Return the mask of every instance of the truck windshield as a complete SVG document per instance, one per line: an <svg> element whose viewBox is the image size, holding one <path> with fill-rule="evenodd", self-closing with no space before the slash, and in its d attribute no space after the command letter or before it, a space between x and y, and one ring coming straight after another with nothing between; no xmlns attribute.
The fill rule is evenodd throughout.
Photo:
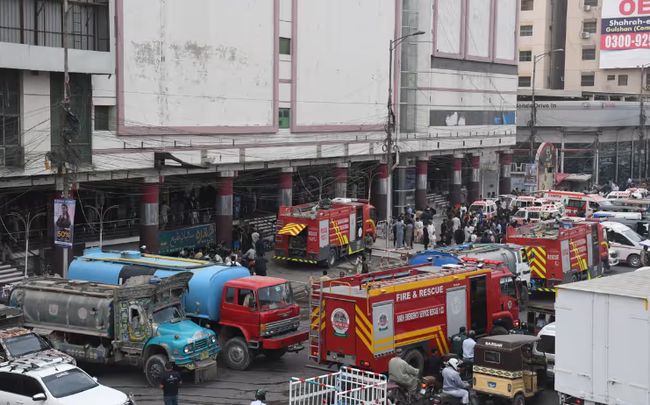
<svg viewBox="0 0 650 405"><path fill-rule="evenodd" d="M179 322L185 318L183 311L180 307L180 305L172 305L159 310L154 312L153 317L155 323L160 324Z"/></svg>
<svg viewBox="0 0 650 405"><path fill-rule="evenodd" d="M290 283L285 283L259 289L258 294L259 302L261 311L267 311L285 307L294 304L294 295Z"/></svg>
<svg viewBox="0 0 650 405"><path fill-rule="evenodd" d="M630 229L622 230L622 234L628 238L630 241L638 243L643 241L643 240L639 234Z"/></svg>
<svg viewBox="0 0 650 405"><path fill-rule="evenodd" d="M22 356L27 354L39 352L45 350L49 350L50 346L39 336L33 333L11 337L4 339L4 343L12 357L17 357Z"/></svg>
<svg viewBox="0 0 650 405"><path fill-rule="evenodd" d="M42 378L42 380L54 398L60 398L65 397L83 392L98 386L98 383L80 370L76 369L72 369L62 372Z"/></svg>

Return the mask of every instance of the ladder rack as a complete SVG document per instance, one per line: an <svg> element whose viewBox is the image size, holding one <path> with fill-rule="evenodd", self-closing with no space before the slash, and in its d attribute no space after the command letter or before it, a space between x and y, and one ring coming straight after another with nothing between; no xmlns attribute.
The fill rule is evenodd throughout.
<svg viewBox="0 0 650 405"><path fill-rule="evenodd" d="M309 359L314 360L318 362L320 360L321 346L321 333L323 317L324 316L323 312L324 308L321 288L323 284L314 277L311 276L309 286L309 301L310 317L309 340Z"/></svg>

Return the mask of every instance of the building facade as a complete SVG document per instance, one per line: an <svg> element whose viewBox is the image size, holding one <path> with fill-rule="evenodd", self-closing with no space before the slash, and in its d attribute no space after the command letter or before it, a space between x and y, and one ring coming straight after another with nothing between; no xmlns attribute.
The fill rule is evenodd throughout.
<svg viewBox="0 0 650 405"><path fill-rule="evenodd" d="M105 218L122 242L138 239L152 250L158 250L161 230L208 223L215 225L213 240L230 242L234 217L252 216L258 211L274 212L279 204L292 204L324 196L369 198L386 214L387 167L384 159L389 88L392 83L395 118L395 204L425 206L427 191L450 192L454 202L461 202L461 186L467 189L468 199L499 191L499 176L509 178L509 171L499 168L515 140L518 0L381 0L377 2L352 2L341 0L232 0L227 2L140 0L76 0L65 14L60 2L32 0L4 0L0 6L0 78L4 159L1 170L5 216L12 210L23 215L38 208L49 215L38 226L44 239L51 237L51 199L69 183L77 204L78 237L88 232L83 245L93 244L102 210L117 205ZM68 27L70 111L61 110L65 82L63 38L64 25ZM12 240L24 240L20 225L6 224ZM26 198L36 192L44 199ZM117 232L128 225L130 232Z"/></svg>

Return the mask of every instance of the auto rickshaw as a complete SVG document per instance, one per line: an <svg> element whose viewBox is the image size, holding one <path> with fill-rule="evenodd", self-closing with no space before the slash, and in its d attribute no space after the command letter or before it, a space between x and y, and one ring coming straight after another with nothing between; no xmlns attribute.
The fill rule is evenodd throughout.
<svg viewBox="0 0 650 405"><path fill-rule="evenodd" d="M534 336L513 334L508 335L493 336L480 338L474 347L473 387L478 397L484 400L491 398L510 401L514 405L525 405L526 399L531 398L545 389L547 376L546 369L546 357L533 355L532 345L540 339Z"/></svg>

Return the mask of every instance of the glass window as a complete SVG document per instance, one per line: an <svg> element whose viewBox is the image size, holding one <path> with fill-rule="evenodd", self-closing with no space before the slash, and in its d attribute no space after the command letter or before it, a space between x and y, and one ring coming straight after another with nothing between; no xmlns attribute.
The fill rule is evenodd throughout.
<svg viewBox="0 0 650 405"><path fill-rule="evenodd" d="M289 38L280 38L279 47L279 53L282 55L291 55L291 39Z"/></svg>
<svg viewBox="0 0 650 405"><path fill-rule="evenodd" d="M597 32L597 21L595 20L586 20L588 21L583 21L583 30L584 32L595 33Z"/></svg>
<svg viewBox="0 0 650 405"><path fill-rule="evenodd" d="M567 206L573 208L581 209L585 206L585 202L580 200L569 200Z"/></svg>
<svg viewBox="0 0 650 405"><path fill-rule="evenodd" d="M529 76L519 76L518 81L518 87L531 87L532 83L531 77Z"/></svg>
<svg viewBox="0 0 650 405"><path fill-rule="evenodd" d="M286 129L290 128L291 121L290 108L280 108L279 111L279 128L284 129Z"/></svg>
<svg viewBox="0 0 650 405"><path fill-rule="evenodd" d="M530 11L534 10L534 0L522 0L521 3L521 11Z"/></svg>
<svg viewBox="0 0 650 405"><path fill-rule="evenodd" d="M505 295L510 297L516 299L517 297L516 285L514 279L509 277L503 277L500 281L502 295Z"/></svg>
<svg viewBox="0 0 650 405"><path fill-rule="evenodd" d="M525 37L534 35L533 34L533 25L523 25L521 26L520 27L520 36Z"/></svg>
<svg viewBox="0 0 650 405"><path fill-rule="evenodd" d="M21 391L23 395L30 398L37 394L41 393L45 393L45 392L41 384L35 379L31 377L25 376L20 376L21 384L22 382L22 387Z"/></svg>
<svg viewBox="0 0 650 405"><path fill-rule="evenodd" d="M607 75L607 81L612 81L616 80L616 75Z"/></svg>
<svg viewBox="0 0 650 405"><path fill-rule="evenodd" d="M532 211L528 213L528 218L531 219L539 219L540 217L540 212L534 211Z"/></svg>
<svg viewBox="0 0 650 405"><path fill-rule="evenodd" d="M98 383L96 382L86 374L79 369L72 369L42 378L43 382L50 392L55 398L61 398L80 393L94 388L98 386Z"/></svg>
<svg viewBox="0 0 650 405"><path fill-rule="evenodd" d="M153 313L153 320L158 324L163 324L183 320L185 317L184 313L180 305L173 305L160 309Z"/></svg>
<svg viewBox="0 0 650 405"><path fill-rule="evenodd" d="M109 118L110 106L95 106L94 111L95 118L95 122L94 129L97 131L109 131Z"/></svg>
<svg viewBox="0 0 650 405"><path fill-rule="evenodd" d="M0 69L0 166L11 166L18 167L23 166L24 162L22 151L20 147L21 139L19 94L20 88L20 70Z"/></svg>
<svg viewBox="0 0 650 405"><path fill-rule="evenodd" d="M532 61L532 51L519 51L519 61L525 62L526 61Z"/></svg>
<svg viewBox="0 0 650 405"><path fill-rule="evenodd" d="M251 290L244 289L240 289L239 291L238 298L238 305L247 307L251 308L255 310L256 308L256 302L254 292Z"/></svg>
<svg viewBox="0 0 650 405"><path fill-rule="evenodd" d="M628 75L619 75L618 78L618 85L621 86L627 86L628 84Z"/></svg>
<svg viewBox="0 0 650 405"><path fill-rule="evenodd" d="M484 353L484 361L489 363L500 364L500 352L486 351Z"/></svg>
<svg viewBox="0 0 650 405"><path fill-rule="evenodd" d="M598 0L584 0L584 5L589 6L595 7L598 6Z"/></svg>
<svg viewBox="0 0 650 405"><path fill-rule="evenodd" d="M265 311L272 310L285 307L294 303L295 301L292 289L290 283L285 283L269 287L262 288L259 290L260 310Z"/></svg>
<svg viewBox="0 0 650 405"><path fill-rule="evenodd" d="M16 374L8 373L0 373L0 392L3 392L20 395L21 389L18 379Z"/></svg>
<svg viewBox="0 0 650 405"><path fill-rule="evenodd" d="M4 339L4 343L12 357L17 357L50 349L49 345L40 337L32 332L28 334L11 337Z"/></svg>
<svg viewBox="0 0 650 405"><path fill-rule="evenodd" d="M226 291L226 295L225 302L227 303L234 304L235 302L235 288L229 287Z"/></svg>
<svg viewBox="0 0 650 405"><path fill-rule="evenodd" d="M592 72L592 74L583 74L581 77L581 86L587 87L591 87L595 85L595 76Z"/></svg>
<svg viewBox="0 0 650 405"><path fill-rule="evenodd" d="M595 60L596 58L596 52L595 48L583 48L582 51L582 60Z"/></svg>
<svg viewBox="0 0 650 405"><path fill-rule="evenodd" d="M539 337L541 339L537 344L537 351L543 353L555 354L555 336L543 335Z"/></svg>

